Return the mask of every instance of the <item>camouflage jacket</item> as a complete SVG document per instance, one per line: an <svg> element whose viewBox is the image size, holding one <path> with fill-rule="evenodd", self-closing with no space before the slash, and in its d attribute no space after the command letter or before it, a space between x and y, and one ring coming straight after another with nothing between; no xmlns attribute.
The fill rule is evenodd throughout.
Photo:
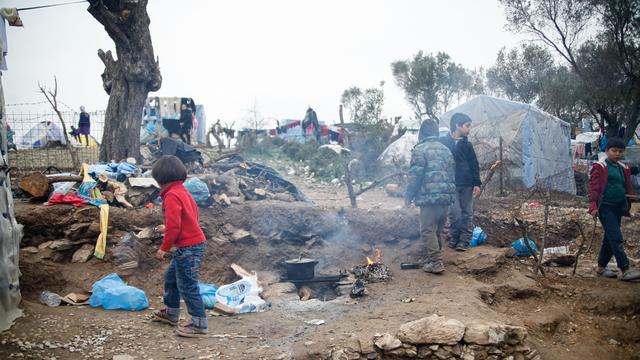
<svg viewBox="0 0 640 360"><path fill-rule="evenodd" d="M438 141L437 137L430 137L416 144L412 152L407 189L405 193L405 200L408 204L412 201L419 207L441 205L449 205L454 202L454 196L456 191L455 182L455 165L453 157L451 153L447 147Z"/></svg>

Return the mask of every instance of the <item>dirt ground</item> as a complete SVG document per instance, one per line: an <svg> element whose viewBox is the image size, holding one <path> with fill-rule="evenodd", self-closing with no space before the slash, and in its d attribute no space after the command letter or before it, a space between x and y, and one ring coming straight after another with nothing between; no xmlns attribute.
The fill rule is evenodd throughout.
<svg viewBox="0 0 640 360"><path fill-rule="evenodd" d="M162 306L162 276L168 262L145 261L137 272L125 278L130 284L145 290L152 308L139 312L106 311L99 308L62 306L51 308L37 302L39 291L48 290L62 294L90 290L92 283L115 270L109 256L103 261L94 258L83 264L70 263L67 258L56 262L22 253L21 260L24 317L20 318L12 329L0 335L0 358L66 359L111 358L115 355L130 355L137 359L322 359L345 344L353 333L359 339L368 339L376 333L395 332L401 324L433 314L443 315L463 322L480 319L527 327L529 345L537 350L543 359L640 359L640 284L600 279L593 277L594 257L600 241L580 260L576 277L571 276L571 267L546 267L547 277L533 274L530 260L511 257L507 246L521 234L510 218L511 208L520 207L535 239L541 231L541 207L523 205L523 194L513 194L506 198L486 197L477 202L475 222L489 234L489 243L464 253L445 250L446 273L440 277L418 270L400 270L400 263L419 259L424 249L418 237L417 209L403 209L401 199L389 197L380 188L366 193L358 199L359 210L348 209L349 201L342 187L291 176L291 180L312 199L313 204L267 201L249 202L226 209L201 209L201 224L208 239L208 249L201 273L204 282L223 284L237 279L228 266L234 262L249 270L256 271L272 307L271 311L227 317L210 315L210 337L205 339L185 339L175 336L170 327L149 321L149 314ZM381 250L383 262L393 271L392 281L367 285L369 296L357 299L342 296L326 301L319 299L300 301L297 294L279 291L278 277L284 273L283 261L300 255L318 258L317 274L332 275L364 262L364 257L373 255L375 249ZM580 239L574 220L579 220L590 238L590 224L579 200L556 198L550 214L548 243L552 246L570 245L573 250ZM115 226L109 241L114 243L125 228L157 225L161 221L158 212L143 209L113 214L114 222L121 217L129 220ZM624 228L629 256L638 266L640 218L625 221ZM42 221L41 205L18 202L16 209L18 218L34 224ZM250 240L218 242L211 239L223 237L226 223L253 233ZM31 225L25 229L26 240L39 243L62 231ZM60 205L56 211L57 219L77 219L69 214L75 210ZM284 229L296 234L309 233L301 239L284 237L277 233ZM310 319L321 319L326 322L320 326L305 324ZM148 245L147 256L152 255L156 242ZM533 197L528 204L541 200Z"/></svg>

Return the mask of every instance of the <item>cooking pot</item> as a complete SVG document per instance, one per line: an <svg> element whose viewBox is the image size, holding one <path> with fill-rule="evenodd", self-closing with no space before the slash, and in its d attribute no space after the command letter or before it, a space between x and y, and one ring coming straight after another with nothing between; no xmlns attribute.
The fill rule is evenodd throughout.
<svg viewBox="0 0 640 360"><path fill-rule="evenodd" d="M318 261L314 259L306 258L299 258L285 261L287 276L288 280L310 280L314 278L315 267L318 263Z"/></svg>

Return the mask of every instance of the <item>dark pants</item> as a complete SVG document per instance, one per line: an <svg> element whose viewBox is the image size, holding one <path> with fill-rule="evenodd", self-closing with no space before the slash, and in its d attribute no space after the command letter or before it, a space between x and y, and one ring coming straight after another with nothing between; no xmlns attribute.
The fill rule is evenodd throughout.
<svg viewBox="0 0 640 360"><path fill-rule="evenodd" d="M182 127L179 135L182 141L188 144L191 144L191 127L184 127L183 129Z"/></svg>
<svg viewBox="0 0 640 360"><path fill-rule="evenodd" d="M450 246L454 247L458 245L466 246L470 243L472 235L473 203L473 187L469 186L470 187L456 187L457 192L455 197L455 201L450 207L449 213L450 229L450 237L449 242Z"/></svg>
<svg viewBox="0 0 640 360"><path fill-rule="evenodd" d="M622 271L626 271L629 267L629 261L624 250L624 241L621 229L621 221L624 205L612 205L602 204L599 209L599 218L604 230L604 236L598 258L598 265L604 267L608 264L612 257L615 257L618 266Z"/></svg>
<svg viewBox="0 0 640 360"><path fill-rule="evenodd" d="M189 314L191 315L194 326L201 328L207 328L208 326L205 309L199 289L198 272L205 249L205 243L184 247L179 247L175 253L172 261L165 275L164 302L168 309L169 315L174 316L179 315L180 303L180 297L184 300Z"/></svg>

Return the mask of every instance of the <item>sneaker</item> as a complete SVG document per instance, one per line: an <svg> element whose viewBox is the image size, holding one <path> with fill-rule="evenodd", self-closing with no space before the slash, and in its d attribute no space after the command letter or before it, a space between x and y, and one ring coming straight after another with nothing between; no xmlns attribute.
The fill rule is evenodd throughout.
<svg viewBox="0 0 640 360"><path fill-rule="evenodd" d="M182 326L178 326L176 330L176 334L183 337L197 338L198 337L207 337L208 335L208 329L204 328L199 328L195 326L191 322L186 325Z"/></svg>
<svg viewBox="0 0 640 360"><path fill-rule="evenodd" d="M436 274L440 274L444 273L445 269L443 264L442 261L437 261L435 262L430 262L424 265L423 270L426 272Z"/></svg>
<svg viewBox="0 0 640 360"><path fill-rule="evenodd" d="M621 277L620 278L621 281L627 281L640 280L640 271L631 269L627 269L627 270L623 272Z"/></svg>
<svg viewBox="0 0 640 360"><path fill-rule="evenodd" d="M461 252L466 252L468 250L468 246L467 244L459 243L455 248L456 251Z"/></svg>
<svg viewBox="0 0 640 360"><path fill-rule="evenodd" d="M454 250L456 249L456 244L454 243L449 242L448 241L447 246L450 248Z"/></svg>
<svg viewBox="0 0 640 360"><path fill-rule="evenodd" d="M158 310L153 312L152 314L153 316L152 321L163 322L169 324L173 326L178 326L179 320L180 319L169 315L166 308L164 309Z"/></svg>

